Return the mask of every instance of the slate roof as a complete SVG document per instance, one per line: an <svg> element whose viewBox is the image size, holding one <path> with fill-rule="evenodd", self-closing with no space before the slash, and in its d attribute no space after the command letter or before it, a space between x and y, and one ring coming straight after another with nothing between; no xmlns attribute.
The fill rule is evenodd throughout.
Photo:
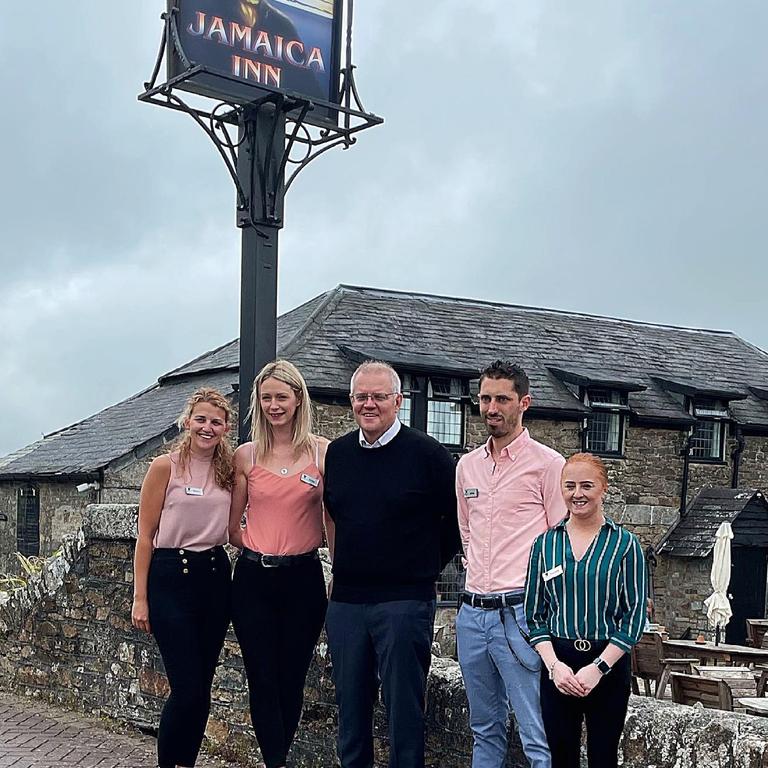
<svg viewBox="0 0 768 768"><path fill-rule="evenodd" d="M278 318L278 353L298 364L315 396L346 394L352 372L361 356L382 357L418 371L437 364L447 373L469 375L500 356L523 364L532 380L533 414L579 419L587 410L572 391L575 382L608 382L629 392L628 402L634 416L649 423L686 424L693 421L681 403L680 387L741 397L730 402L731 415L748 429L768 430L768 354L730 332L674 327L584 314L440 296L340 285ZM0 477L95 471L171 426L187 394L203 382L229 390L237 378L238 345L237 339L160 377L157 384L140 394L0 460Z"/></svg>
<svg viewBox="0 0 768 768"><path fill-rule="evenodd" d="M665 538L658 548L658 552L683 557L707 557L714 548L716 531L722 522L733 523L739 515L755 500L759 500L768 512L768 503L760 491L753 489L705 488L700 491L690 504L687 512L677 524L668 531Z"/></svg>

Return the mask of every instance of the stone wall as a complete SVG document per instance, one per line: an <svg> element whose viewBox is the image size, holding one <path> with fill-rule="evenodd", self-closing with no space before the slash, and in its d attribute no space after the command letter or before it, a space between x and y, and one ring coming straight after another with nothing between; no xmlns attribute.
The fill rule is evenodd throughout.
<svg viewBox="0 0 768 768"><path fill-rule="evenodd" d="M85 508L96 500L96 494L93 490L78 494L75 484L71 482L40 481L34 484L39 494L39 504L41 512L39 523L40 543L40 555L45 556L52 554L60 545L64 534L76 532L81 525ZM2 482L0 486L0 512L7 517L7 521L0 521L0 572L13 572L17 570L14 554L17 550L16 527L18 490L28 484L15 482Z"/></svg>
<svg viewBox="0 0 768 768"><path fill-rule="evenodd" d="M161 660L151 639L130 627L131 563L136 507L96 505L88 510L83 531L65 542L63 554L48 563L42 577L0 609L0 684L4 689L154 729L167 687ZM633 696L620 750L625 768L725 766L739 768L768 765L768 722L760 718L682 707ZM452 659L433 659L429 680L427 720L428 765L443 768L467 768L471 747L466 698L457 664ZM233 757L256 759L248 721L245 682L237 644L228 637L217 674L208 737L214 749ZM334 753L336 718L327 646L321 637L307 683L305 712L294 749L293 764L307 768L323 768L336 765ZM380 707L376 719L377 764L385 764L386 724ZM527 765L513 731L507 767Z"/></svg>
<svg viewBox="0 0 768 768"><path fill-rule="evenodd" d="M13 568L10 559L11 554L17 550L16 526L17 510L17 495L20 484L12 482L0 483L0 573L7 572Z"/></svg>
<svg viewBox="0 0 768 768"><path fill-rule="evenodd" d="M350 406L318 403L314 403L315 428L317 433L331 440L341 436L352 430L357 426Z"/></svg>
<svg viewBox="0 0 768 768"><path fill-rule="evenodd" d="M699 558L686 558L661 555L654 573L655 597L655 620L666 627L671 637L678 638L690 627L694 638L700 633L711 639L714 635L708 624L703 603L712 592L710 577L713 557Z"/></svg>

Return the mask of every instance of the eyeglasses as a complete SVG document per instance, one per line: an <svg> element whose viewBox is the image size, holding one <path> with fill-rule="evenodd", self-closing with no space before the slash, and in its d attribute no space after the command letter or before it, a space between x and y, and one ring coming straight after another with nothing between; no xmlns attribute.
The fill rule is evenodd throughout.
<svg viewBox="0 0 768 768"><path fill-rule="evenodd" d="M387 393L376 392L374 393L354 393L350 394L350 400L359 404L364 404L370 399L377 403L382 403L387 401L390 396L400 394L395 392Z"/></svg>

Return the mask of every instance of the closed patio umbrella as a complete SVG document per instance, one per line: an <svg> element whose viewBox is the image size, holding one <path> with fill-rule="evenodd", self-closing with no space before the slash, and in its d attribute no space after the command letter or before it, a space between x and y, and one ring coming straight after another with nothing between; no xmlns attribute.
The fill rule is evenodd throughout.
<svg viewBox="0 0 768 768"><path fill-rule="evenodd" d="M714 591L705 601L706 611L710 625L714 627L716 632L716 642L719 641L720 629L726 626L732 615L732 612L727 592L731 576L731 542L733 535L730 523L722 522L716 533L712 567L711 572L711 584Z"/></svg>

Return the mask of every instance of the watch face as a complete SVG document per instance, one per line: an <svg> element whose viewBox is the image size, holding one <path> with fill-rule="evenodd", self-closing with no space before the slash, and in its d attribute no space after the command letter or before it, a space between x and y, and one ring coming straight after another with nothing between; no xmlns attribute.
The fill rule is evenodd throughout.
<svg viewBox="0 0 768 768"><path fill-rule="evenodd" d="M611 668L606 661L601 658L597 658L594 662L602 674L607 674Z"/></svg>

